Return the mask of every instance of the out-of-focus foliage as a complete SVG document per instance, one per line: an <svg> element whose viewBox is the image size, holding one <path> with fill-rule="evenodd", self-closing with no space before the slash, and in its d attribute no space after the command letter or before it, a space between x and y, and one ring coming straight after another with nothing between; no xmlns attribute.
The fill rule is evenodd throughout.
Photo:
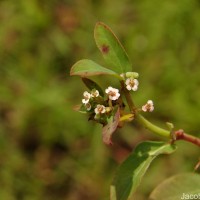
<svg viewBox="0 0 200 200"><path fill-rule="evenodd" d="M152 200L165 200L167 199L176 200L180 197L188 198L184 196L187 192L188 193L190 194L188 195L190 199L193 199L195 194L198 195L199 191L200 193L200 188L199 175L192 173L184 173L186 174L182 174L176 175L167 179L163 182L151 193L150 198Z"/></svg>
<svg viewBox="0 0 200 200"><path fill-rule="evenodd" d="M140 127L128 125L115 134L115 144L112 148L105 146L101 140L100 126L88 122L85 116L72 110L73 105L79 104L82 97L82 92L86 89L78 78L69 76L70 67L78 60L85 58L93 59L102 65L106 65L95 45L93 37L94 24L98 21L103 21L112 28L124 45L133 64L134 70L140 73L140 84L139 91L133 95L137 105L142 105L149 98L153 99L155 104L155 112L146 117L161 124L166 121L172 121L177 128L182 128L189 133L200 136L199 124L200 118L200 55L200 2L196 0L186 0L170 1L151 0L136 1L126 0L122 1L106 0L83 1L79 0L0 0L0 81L0 189L0 199L11 200L55 200L59 199L74 200L85 199L89 200L108 199L110 182L118 163L122 161L140 140L155 139L147 131ZM148 173L138 191L137 200L145 199L154 187L165 178L179 172L192 171L198 157L199 149L191 145L180 142L178 152L170 157L164 157L155 162ZM108 80L97 79L101 85L107 87L113 82L108 76Z"/></svg>

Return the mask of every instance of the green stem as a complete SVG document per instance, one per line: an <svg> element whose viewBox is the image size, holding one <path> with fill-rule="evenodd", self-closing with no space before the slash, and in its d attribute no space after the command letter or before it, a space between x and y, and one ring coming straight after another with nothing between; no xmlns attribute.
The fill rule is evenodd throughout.
<svg viewBox="0 0 200 200"><path fill-rule="evenodd" d="M136 110L135 107L135 106L129 91L127 90L125 86L124 81L120 81L122 90L126 99L128 105L130 110L134 115Z"/></svg>
<svg viewBox="0 0 200 200"><path fill-rule="evenodd" d="M171 136L170 131L168 130L166 130L155 125L146 119L140 114L138 114L136 119L149 130L158 135L166 138L170 138Z"/></svg>

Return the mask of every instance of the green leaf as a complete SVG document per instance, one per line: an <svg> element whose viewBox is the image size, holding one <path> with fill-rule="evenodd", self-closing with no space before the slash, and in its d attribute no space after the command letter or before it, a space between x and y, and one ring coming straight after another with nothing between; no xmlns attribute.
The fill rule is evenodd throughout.
<svg viewBox="0 0 200 200"><path fill-rule="evenodd" d="M90 79L86 78L82 78L82 80L87 87L87 88L91 90L94 89L98 90L100 95L103 97L104 95L104 93L102 89L97 83Z"/></svg>
<svg viewBox="0 0 200 200"><path fill-rule="evenodd" d="M104 59L110 64L116 68L113 68L111 69L119 74L132 71L132 66L127 55L125 50L118 39L112 31L108 26L101 22L98 22L95 27L94 31L94 35L97 46L103 55Z"/></svg>
<svg viewBox="0 0 200 200"><path fill-rule="evenodd" d="M151 193L150 198L152 200L169 200L186 199L200 199L200 175L193 173L186 173L184 174L180 174L167 179L155 188L153 192Z"/></svg>
<svg viewBox="0 0 200 200"><path fill-rule="evenodd" d="M83 59L74 64L71 69L70 74L71 75L78 75L84 77L99 75L107 74L108 75L112 75L119 76L113 71L103 67L91 60L85 59Z"/></svg>
<svg viewBox="0 0 200 200"><path fill-rule="evenodd" d="M117 109L114 113L114 116L111 116L108 121L108 124L104 126L102 132L103 142L108 145L112 144L111 137L114 132L116 129L119 123L120 115L120 110L118 107Z"/></svg>
<svg viewBox="0 0 200 200"><path fill-rule="evenodd" d="M118 170L111 186L111 200L127 200L136 190L140 183L142 178L153 160L159 155L162 154L170 154L174 152L176 148L176 146L162 142L156 142L148 141L146 142L140 143L136 148L134 152L122 163Z"/></svg>

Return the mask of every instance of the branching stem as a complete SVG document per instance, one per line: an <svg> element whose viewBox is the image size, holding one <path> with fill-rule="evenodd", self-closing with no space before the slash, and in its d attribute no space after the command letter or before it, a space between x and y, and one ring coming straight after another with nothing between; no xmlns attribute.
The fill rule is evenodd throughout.
<svg viewBox="0 0 200 200"><path fill-rule="evenodd" d="M194 144L200 147L200 138L190 135L186 133L181 129L177 131L173 131L172 135L171 132L171 131L159 127L149 121L140 114L139 115L135 106L129 91L127 90L125 86L124 81L121 81L122 90L126 99L128 105L131 112L132 113L135 115L136 120L146 128L151 131L157 135L170 139L171 138L173 133L175 137L175 140L173 139L174 141L178 140L183 140Z"/></svg>

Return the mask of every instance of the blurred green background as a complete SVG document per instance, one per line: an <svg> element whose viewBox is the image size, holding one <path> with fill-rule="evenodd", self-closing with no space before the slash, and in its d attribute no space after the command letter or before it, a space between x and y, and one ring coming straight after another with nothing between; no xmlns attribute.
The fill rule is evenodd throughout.
<svg viewBox="0 0 200 200"><path fill-rule="evenodd" d="M122 1L106 0L8 0L0 0L0 7L0 135L0 200L109 200L109 185L119 163L123 161L138 142L145 140L161 140L142 127L128 124L114 134L114 146L108 147L103 144L101 138L101 126L88 121L86 116L73 111L72 106L81 103L82 92L86 89L78 77L70 77L69 72L72 65L77 61L83 58L88 58L106 66L95 44L93 37L93 29L97 21L102 21L111 27L121 41L128 53L133 64L134 70L140 73L140 88L134 95L134 99L138 106L142 105L149 99L154 100L155 110L152 114L146 114L147 118L165 127L165 121L174 122L176 129L182 128L189 133L200 136L199 124L200 118L200 0L170 0L166 1L154 0L126 0ZM180 172L192 171L199 157L199 148L183 142L178 142L179 148L175 154L158 158L152 165L137 192L135 200L145 200L154 187L167 177ZM105 87L115 83L107 77L106 80L98 77L98 82Z"/></svg>

